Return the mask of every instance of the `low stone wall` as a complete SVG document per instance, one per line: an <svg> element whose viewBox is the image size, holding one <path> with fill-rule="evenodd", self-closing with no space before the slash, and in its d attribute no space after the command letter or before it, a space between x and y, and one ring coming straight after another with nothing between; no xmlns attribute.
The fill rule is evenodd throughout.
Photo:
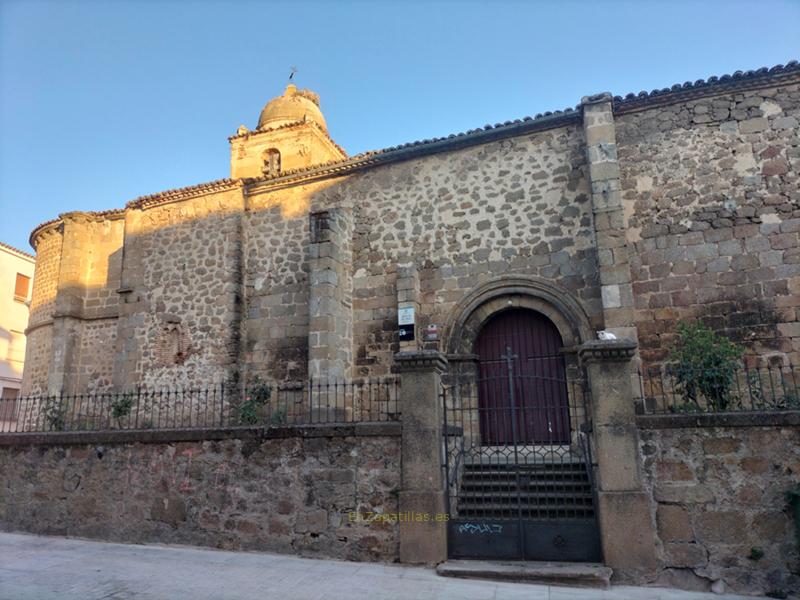
<svg viewBox="0 0 800 600"><path fill-rule="evenodd" d="M396 561L398 556L398 524L383 520L369 522L353 520L350 514L398 513L397 493L400 483L400 427L398 422L366 426L315 426L270 430L252 429L200 432L117 432L113 434L66 434L49 436L45 444L40 436L0 435L0 529L141 543L150 542L202 545L228 549L260 550L365 561Z"/></svg>
<svg viewBox="0 0 800 600"><path fill-rule="evenodd" d="M720 416L719 417L686 415L639 417L640 447L643 458L645 484L654 499L658 554L664 568L659 582L687 589L708 590L716 581L715 591L721 588L744 593L765 593L800 589L800 559L792 514L785 496L787 491L800 484L800 413Z"/></svg>

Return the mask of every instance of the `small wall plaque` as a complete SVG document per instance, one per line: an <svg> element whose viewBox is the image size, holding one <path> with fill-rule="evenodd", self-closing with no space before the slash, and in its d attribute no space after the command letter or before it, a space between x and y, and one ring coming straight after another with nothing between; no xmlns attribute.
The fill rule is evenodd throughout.
<svg viewBox="0 0 800 600"><path fill-rule="evenodd" d="M398 309L398 321L399 341L413 341L415 338L415 311L414 307L402 307Z"/></svg>
<svg viewBox="0 0 800 600"><path fill-rule="evenodd" d="M439 338L439 326L436 324L428 324L425 329L423 335L425 341L437 341Z"/></svg>

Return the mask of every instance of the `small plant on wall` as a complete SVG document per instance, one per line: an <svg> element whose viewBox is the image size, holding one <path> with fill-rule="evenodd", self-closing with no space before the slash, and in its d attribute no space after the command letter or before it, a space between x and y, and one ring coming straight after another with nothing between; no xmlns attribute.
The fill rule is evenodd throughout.
<svg viewBox="0 0 800 600"><path fill-rule="evenodd" d="M42 409L49 431L64 431L67 425L66 418L67 413L66 408L62 403L61 399L57 397L48 397L45 401Z"/></svg>
<svg viewBox="0 0 800 600"><path fill-rule="evenodd" d="M740 363L744 349L701 323L679 323L677 327L678 338L669 353L670 365L670 374L675 378L675 390L683 399L685 409L721 411L731 406L735 399L734 388L736 370Z"/></svg>
<svg viewBox="0 0 800 600"><path fill-rule="evenodd" d="M247 388L247 394L244 401L239 408L240 421L242 425L256 425L263 421L265 414L265 410L269 402L272 391L270 385L259 377L255 377L251 383Z"/></svg>
<svg viewBox="0 0 800 600"><path fill-rule="evenodd" d="M118 427L123 428L122 420L130 415L133 407L134 402L133 393L126 393L117 397L111 402L111 416L116 420Z"/></svg>

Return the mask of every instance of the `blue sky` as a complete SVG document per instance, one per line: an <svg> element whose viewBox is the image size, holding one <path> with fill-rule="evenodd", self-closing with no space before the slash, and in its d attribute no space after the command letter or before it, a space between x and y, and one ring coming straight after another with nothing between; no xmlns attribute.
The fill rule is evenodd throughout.
<svg viewBox="0 0 800 600"><path fill-rule="evenodd" d="M555 2L441 2L429 1L313 2L0 0L0 240L25 249L31 228L63 211L113 209L140 195L229 176L229 137L241 123L253 128L264 103L282 92L292 65L298 66L297 84L318 91L332 137L351 154L576 105L583 95L607 90L619 94L666 87L674 83L787 62L800 57L800 1Z"/></svg>

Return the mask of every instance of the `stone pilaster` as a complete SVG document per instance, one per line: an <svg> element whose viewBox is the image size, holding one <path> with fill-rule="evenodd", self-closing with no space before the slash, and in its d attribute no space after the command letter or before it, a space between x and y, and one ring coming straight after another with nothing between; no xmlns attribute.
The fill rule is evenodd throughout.
<svg viewBox="0 0 800 600"><path fill-rule="evenodd" d="M591 189L604 319L604 327L613 332L620 338L636 339L636 330L634 325L633 296L620 183L620 170L618 162L615 129L611 95L607 93L582 98L584 131Z"/></svg>
<svg viewBox="0 0 800 600"><path fill-rule="evenodd" d="M144 315L149 309L146 299L144 277L145 261L148 239L142 210L132 209L125 212L124 240L121 271L120 287L117 291L119 298L119 316L117 325L116 348L114 360L114 388L119 391L132 389L141 382L139 370L139 358L141 350L136 332L145 322Z"/></svg>
<svg viewBox="0 0 800 600"><path fill-rule="evenodd" d="M344 207L310 214L310 240L309 257L310 275L308 348L309 352L309 376L315 379L340 380L351 376L353 339L352 334L353 319L352 306L353 287L351 269L352 259L352 212Z"/></svg>
<svg viewBox="0 0 800 600"><path fill-rule="evenodd" d="M402 453L401 486L399 497L399 510L404 519L400 524L400 561L405 563L424 564L435 564L447 559L447 523L440 517L447 512L442 464L442 409L440 397L441 377L447 368L447 360L436 350L395 353L395 369L401 376L400 396L402 411Z"/></svg>
<svg viewBox="0 0 800 600"><path fill-rule="evenodd" d="M651 498L643 489L639 463L638 438L632 389L630 384L632 367L637 344L629 340L587 342L580 347L579 355L588 372L591 394L593 438L597 464L597 490L599 518L604 560L624 580L652 571L656 566Z"/></svg>
<svg viewBox="0 0 800 600"><path fill-rule="evenodd" d="M52 350L48 380L47 392L52 395L75 393L74 385L76 376L75 371L81 340L81 320L68 315L56 313L53 320L53 337Z"/></svg>
<svg viewBox="0 0 800 600"><path fill-rule="evenodd" d="M48 379L48 394L75 393L74 388L81 334L86 283L87 259L90 252L90 242L83 226L86 219L80 212L62 214L63 226L63 238L62 251L53 316L53 338L51 360Z"/></svg>
<svg viewBox="0 0 800 600"><path fill-rule="evenodd" d="M398 311L407 308L413 308L415 317L415 339L410 341L399 341L400 352L415 351L421 347L420 340L422 334L416 321L419 313L419 296L420 292L418 272L415 263L406 263L397 265L397 280L396 284L397 296L397 305Z"/></svg>

